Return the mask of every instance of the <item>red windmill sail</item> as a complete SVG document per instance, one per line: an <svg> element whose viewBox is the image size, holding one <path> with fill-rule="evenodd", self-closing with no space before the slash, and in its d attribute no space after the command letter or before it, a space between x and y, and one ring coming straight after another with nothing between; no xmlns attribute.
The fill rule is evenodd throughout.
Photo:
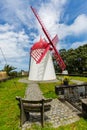
<svg viewBox="0 0 87 130"><path fill-rule="evenodd" d="M49 42L49 43L54 51L54 55L56 60L63 71L66 67L66 66L62 59L55 46L55 45L54 41L56 41L57 37L56 35L54 38L54 40L52 40L51 41L50 35L47 30L42 21L36 10L32 7L31 8L32 10L37 19L41 26L43 31L45 34ZM43 57L44 57L44 56L43 55Z"/></svg>
<svg viewBox="0 0 87 130"><path fill-rule="evenodd" d="M36 62L36 63L40 63L43 58L46 54L50 48L50 45L45 41L41 38L40 37L40 41L34 44L32 48L31 49L31 55L34 59Z"/></svg>

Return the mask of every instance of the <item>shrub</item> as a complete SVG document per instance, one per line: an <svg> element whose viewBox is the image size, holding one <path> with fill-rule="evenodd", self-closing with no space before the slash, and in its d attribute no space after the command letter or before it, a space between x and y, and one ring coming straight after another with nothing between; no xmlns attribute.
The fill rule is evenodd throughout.
<svg viewBox="0 0 87 130"><path fill-rule="evenodd" d="M69 76L64 76L63 80L63 84L66 85L68 85L70 81Z"/></svg>

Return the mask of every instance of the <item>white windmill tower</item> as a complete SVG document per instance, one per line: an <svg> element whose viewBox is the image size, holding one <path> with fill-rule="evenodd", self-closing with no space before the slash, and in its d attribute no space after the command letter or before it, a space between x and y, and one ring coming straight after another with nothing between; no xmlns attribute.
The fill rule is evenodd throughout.
<svg viewBox="0 0 87 130"><path fill-rule="evenodd" d="M31 7L32 10L40 24L44 33L46 36L49 42L49 43L44 40L41 38L40 37L40 41L34 44L32 48L31 49L31 57L29 75L29 80L38 81L51 80L55 80L56 78L55 72L53 64L52 57L50 51L53 51L53 54L55 58L62 70L64 70L66 66L65 65L55 46L55 45L58 41L58 37L57 35L51 40L50 36L48 32L42 22L40 18L35 9Z"/></svg>
<svg viewBox="0 0 87 130"><path fill-rule="evenodd" d="M31 49L31 56L30 67L29 76L29 80L39 81L50 80L55 80L56 78L54 67L51 54L50 53L50 47L48 43L44 40L41 38L40 37L40 41L34 44Z"/></svg>

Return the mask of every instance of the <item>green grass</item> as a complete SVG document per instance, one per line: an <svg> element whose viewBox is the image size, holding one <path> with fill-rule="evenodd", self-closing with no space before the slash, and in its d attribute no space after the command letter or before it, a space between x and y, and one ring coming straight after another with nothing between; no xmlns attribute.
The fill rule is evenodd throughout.
<svg viewBox="0 0 87 130"><path fill-rule="evenodd" d="M85 82L87 82L87 77L79 77L75 76L74 78L74 76L70 76L71 79L77 80Z"/></svg>
<svg viewBox="0 0 87 130"><path fill-rule="evenodd" d="M70 84L74 84L73 83L71 80L77 80L85 82L87 82L87 77L83 77L73 76L68 76L70 80L69 85ZM61 83L61 79L64 78L64 76L58 76L57 74L57 78L58 80L59 78Z"/></svg>
<svg viewBox="0 0 87 130"><path fill-rule="evenodd" d="M20 83L19 84L18 79L12 79L14 80L9 80L5 82L1 83L0 84L0 130L20 130L19 126L20 122L20 118L19 117L20 113L19 109L17 105L17 101L15 99L16 96L18 95L22 97L24 97L25 91L27 84ZM80 121L74 123L66 126L61 126L57 128L53 128L50 124L45 124L45 127L43 128L41 128L41 126L34 124L32 124L31 128L26 130L87 130L87 120L83 119L82 117L80 120ZM55 93L55 86L61 84L58 82L56 83L40 83L39 86L40 84L40 89L41 89L43 93L46 98L55 98L57 97ZM75 78L73 77L72 77L73 79ZM80 80L80 77L79 78Z"/></svg>
<svg viewBox="0 0 87 130"><path fill-rule="evenodd" d="M20 83L19 84L18 79L12 79L14 80L9 80L5 82L0 83L0 130L19 130L18 125L19 127L19 110L17 105L17 101L15 99L16 96L19 95L23 97L25 92L26 84Z"/></svg>
<svg viewBox="0 0 87 130"><path fill-rule="evenodd" d="M44 97L49 98L57 98L58 97L55 93L55 86L59 85L59 82L55 82L57 83L39 83L39 86L41 90L43 93Z"/></svg>

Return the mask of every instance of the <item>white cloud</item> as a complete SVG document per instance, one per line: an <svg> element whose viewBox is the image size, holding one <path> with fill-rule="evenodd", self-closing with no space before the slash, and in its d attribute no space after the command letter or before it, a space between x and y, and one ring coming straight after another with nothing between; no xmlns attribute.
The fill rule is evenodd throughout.
<svg viewBox="0 0 87 130"><path fill-rule="evenodd" d="M87 44L87 41L83 41L85 42L76 42L72 43L71 48L75 49L79 47L79 46L83 46L83 45Z"/></svg>
<svg viewBox="0 0 87 130"><path fill-rule="evenodd" d="M87 34L87 15L83 14L81 15L79 15L74 21L71 25L59 24L59 22L56 26L55 24L55 31L58 35L60 40L65 38L67 36L71 35L75 36L79 36L85 34Z"/></svg>
<svg viewBox="0 0 87 130"><path fill-rule="evenodd" d="M17 57L24 56L26 52L22 49L25 47L28 47L29 43L28 45L28 37L26 36L27 35L22 32L17 33L13 32L6 32L1 34L0 35L0 46L4 52L7 58L8 57Z"/></svg>
<svg viewBox="0 0 87 130"><path fill-rule="evenodd" d="M1 25L0 28L0 49L1 47L0 54L0 61L1 65L5 65L5 63L3 55L4 53L4 55L7 60L7 64L8 62L12 64L13 64L13 66L17 64L19 67L21 63L22 66L22 62L20 62L24 60L22 58L26 57L25 58L25 59L28 58L29 60L29 55L24 49L24 48L28 48L30 47L29 42L29 36L28 38L27 34L25 34L24 30L18 32L14 32L13 30L13 26L7 25L8 24L4 25ZM3 54L1 53L3 52ZM2 49L2 52L1 51Z"/></svg>
<svg viewBox="0 0 87 130"><path fill-rule="evenodd" d="M0 3L2 6L3 7L0 13L2 17L0 19L4 19L5 21L6 22L10 24L13 24L16 28L15 27L16 30L22 27L22 25L26 25L27 27L31 28L33 20L32 22L32 15L31 10L29 5L29 1L27 0L26 1L18 0L12 1L14 0L3 0L3 2L0 2Z"/></svg>
<svg viewBox="0 0 87 130"><path fill-rule="evenodd" d="M66 2L66 0L60 0L62 1L58 0L54 0L56 1L50 0L50 2L48 3L42 4L44 3L42 3L38 13L39 13L39 14L47 29L51 35L53 37L57 32L58 34L58 25L60 18L61 13L64 9L64 7L63 7ZM42 31L38 23L37 22L37 27L39 31L39 34L45 35L42 33Z"/></svg>
<svg viewBox="0 0 87 130"><path fill-rule="evenodd" d="M48 3L42 4L44 3L42 3L38 13L39 13L39 14L41 18L41 19L45 25L47 30L48 30L51 35L51 37L52 39L54 35L57 34L58 34L59 40L59 44L57 46L58 49L63 48L61 47L67 48L67 47L66 43L62 43L65 41L63 39L68 36L72 35L73 36L79 36L85 34L83 33L87 33L87 15L83 14L82 14L77 17L76 18L72 24L71 25L67 25L63 23L58 22L60 21L61 14L64 12L65 7L64 9L64 5L67 4L67 0L57 0L53 1L55 0L50 0L50 2ZM36 26L39 32L39 34L43 36L44 37L45 37L43 32L38 22L36 22ZM83 43L81 42L82 43L78 42L76 44L78 43L78 46ZM63 42L60 41L63 40ZM39 35L38 36L39 38Z"/></svg>
<svg viewBox="0 0 87 130"><path fill-rule="evenodd" d="M4 32L8 30L9 31L15 28L13 27L15 26L10 26L9 24L5 24L3 28L3 25L0 25L0 32Z"/></svg>
<svg viewBox="0 0 87 130"><path fill-rule="evenodd" d="M66 36L65 30L64 32L60 30L64 27L63 26L65 27L65 25L59 24L60 19L61 15L62 12L63 14L64 10L64 6L67 2L67 0L63 0L59 1L61 0L57 0L53 1L55 0L50 0L50 2L48 3L42 3L40 7L38 12L37 12L40 16L41 19L49 33L51 37L51 39L57 34L58 34L59 40L63 38L64 38L65 34ZM36 23L35 23L37 28L39 32L39 34L36 39L36 40L39 39L39 35L43 35L41 36L43 37L47 38L46 37L43 32L38 22L37 21L36 19ZM57 47L59 49L60 49L62 45L58 44ZM65 29L67 32L66 28Z"/></svg>
<svg viewBox="0 0 87 130"><path fill-rule="evenodd" d="M56 34L58 34L60 40L65 38L67 36L72 35L77 36L81 35L85 33L87 33L87 15L83 14L79 15L74 21L71 25L67 25L63 23L61 23L63 24L59 23L61 15L64 11L65 8L64 7L65 4L67 4L67 0L56 0L54 1L52 0L48 3L42 4L38 13L39 13L39 14L47 29L51 35L52 37ZM44 35L42 32L42 31L38 23L37 22L37 27L39 31L39 34Z"/></svg>
<svg viewBox="0 0 87 130"><path fill-rule="evenodd" d="M82 34L86 32L87 34L87 15L83 14L80 15L76 18L74 22L70 27L70 31L74 33L73 34L77 35Z"/></svg>

